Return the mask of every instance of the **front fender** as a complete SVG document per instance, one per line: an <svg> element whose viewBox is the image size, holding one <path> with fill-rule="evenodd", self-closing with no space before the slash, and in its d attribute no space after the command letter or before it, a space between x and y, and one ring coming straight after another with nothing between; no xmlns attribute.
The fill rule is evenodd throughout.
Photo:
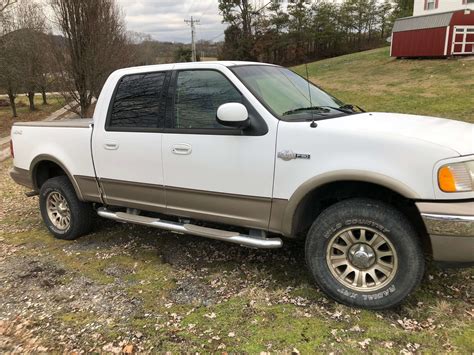
<svg viewBox="0 0 474 355"><path fill-rule="evenodd" d="M340 170L325 173L311 178L300 185L292 195L289 200L275 199L272 209L272 216L270 226L270 230L279 230L285 236L291 236L293 231L293 223L296 211L298 207L305 197L311 192L321 187L330 183L348 181L353 181L371 183L384 187L401 195L409 199L415 200L420 199L419 194L407 185L389 176L364 170Z"/></svg>

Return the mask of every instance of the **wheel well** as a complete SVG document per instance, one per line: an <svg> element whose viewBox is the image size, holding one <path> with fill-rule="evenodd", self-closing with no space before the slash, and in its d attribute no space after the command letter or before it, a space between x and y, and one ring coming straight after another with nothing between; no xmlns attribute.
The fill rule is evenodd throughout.
<svg viewBox="0 0 474 355"><path fill-rule="evenodd" d="M33 171L33 178L34 186L38 191L44 183L49 179L59 176L67 176L67 174L58 164L51 161L40 161L35 167Z"/></svg>
<svg viewBox="0 0 474 355"><path fill-rule="evenodd" d="M293 228L292 235L301 238L305 238L307 232L318 215L324 210L335 203L351 198L363 197L385 202L391 205L404 214L418 232L424 246L427 250L431 250L428 234L419 212L413 200L407 198L392 190L380 185L372 183L356 181L339 181L326 184L315 189L306 195L296 208L292 224Z"/></svg>

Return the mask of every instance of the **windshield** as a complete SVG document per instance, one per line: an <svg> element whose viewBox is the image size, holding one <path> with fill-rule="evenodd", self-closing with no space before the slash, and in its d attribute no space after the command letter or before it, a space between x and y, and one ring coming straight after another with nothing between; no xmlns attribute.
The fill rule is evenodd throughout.
<svg viewBox="0 0 474 355"><path fill-rule="evenodd" d="M324 115L330 114L339 115L346 113L342 110L338 110L339 107L344 106L342 102L312 84L300 76L288 69L274 66L253 65L232 68L234 72L245 85L275 114L280 118L289 119L293 116L313 114Z"/></svg>

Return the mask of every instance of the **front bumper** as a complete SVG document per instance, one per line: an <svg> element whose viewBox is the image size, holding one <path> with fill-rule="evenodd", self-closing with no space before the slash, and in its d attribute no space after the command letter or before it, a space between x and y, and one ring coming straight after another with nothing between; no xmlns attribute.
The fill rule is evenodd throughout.
<svg viewBox="0 0 474 355"><path fill-rule="evenodd" d="M430 237L434 261L453 262L474 262L474 201L466 202L433 203L421 202L416 204L420 212L428 233Z"/></svg>

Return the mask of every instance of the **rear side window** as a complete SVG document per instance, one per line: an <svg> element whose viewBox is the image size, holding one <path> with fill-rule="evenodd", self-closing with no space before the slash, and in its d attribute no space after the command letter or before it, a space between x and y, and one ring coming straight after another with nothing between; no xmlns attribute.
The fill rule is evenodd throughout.
<svg viewBox="0 0 474 355"><path fill-rule="evenodd" d="M151 73L130 75L122 78L117 88L110 115L109 127L114 128L164 128L165 101L162 96L163 94L166 72L160 72L158 73Z"/></svg>
<svg viewBox="0 0 474 355"><path fill-rule="evenodd" d="M210 70L191 70L178 72L175 102L175 119L174 128L185 129L227 129L227 127L219 124L216 119L217 110L221 104L234 102L241 103L243 102L242 96L239 92L224 75L216 71Z"/></svg>

